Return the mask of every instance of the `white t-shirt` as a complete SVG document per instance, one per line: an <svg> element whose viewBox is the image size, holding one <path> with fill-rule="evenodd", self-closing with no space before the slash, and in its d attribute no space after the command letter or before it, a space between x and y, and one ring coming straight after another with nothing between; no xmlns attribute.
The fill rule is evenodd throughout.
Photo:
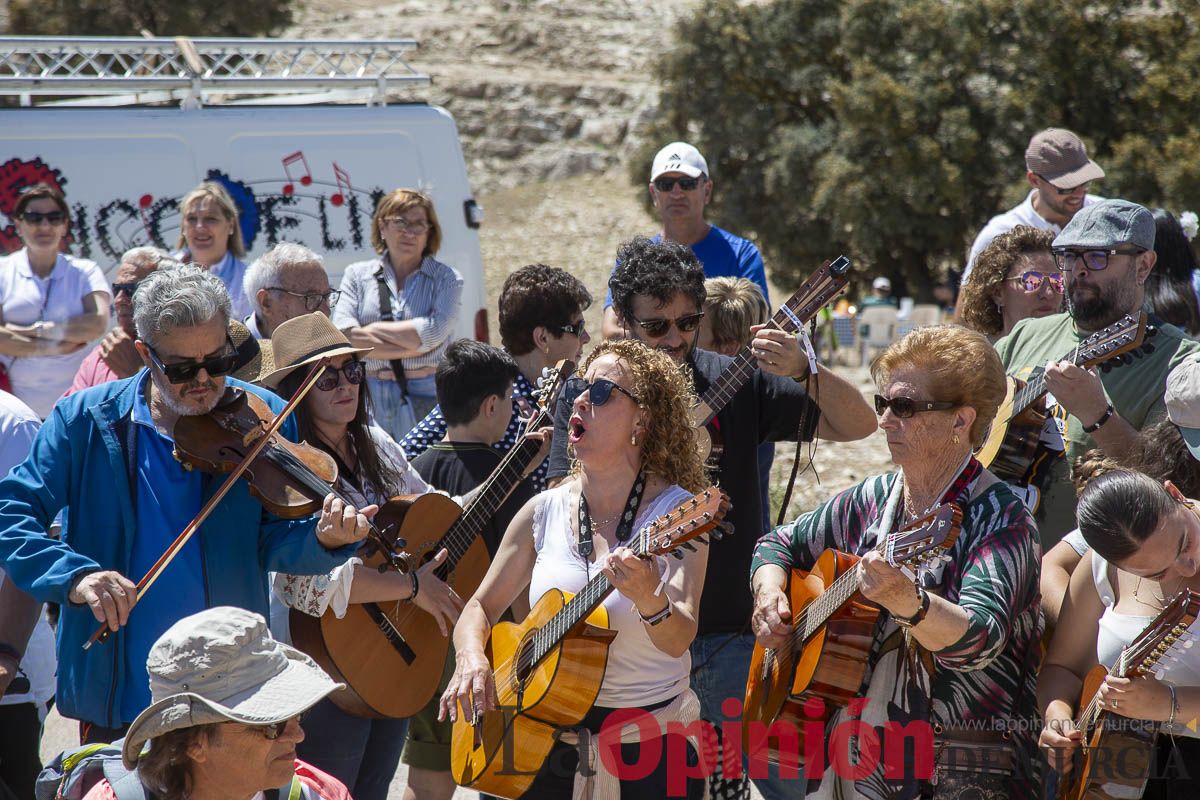
<svg viewBox="0 0 1200 800"><path fill-rule="evenodd" d="M1033 190L1031 190L1024 201L1017 206L991 219L977 236L970 250L961 281L964 285L972 270L976 257L1000 234L1010 231L1018 225L1024 225L1043 230L1051 231L1057 235L1062 230L1060 226L1041 217L1034 209L1032 202ZM1083 204L1085 208L1106 198L1087 194Z"/></svg>
<svg viewBox="0 0 1200 800"><path fill-rule="evenodd" d="M690 652L676 658L660 650L651 639L634 603L615 589L603 600L602 607L608 612L608 627L618 633L609 648L607 667L595 705L607 708L641 707L671 699L688 687L691 664ZM573 516L570 488L569 484L540 493L535 501L533 529L534 546L537 553L529 589L531 607L550 589L559 589L575 594L600 572L599 566L580 555L572 522ZM642 528L693 495L678 486L670 486L645 505L634 524L635 537ZM664 559L672 570L679 561Z"/></svg>
<svg viewBox="0 0 1200 800"><path fill-rule="evenodd" d="M6 694L0 701L0 705L13 705L33 702L38 706L40 718L44 718L46 711L45 704L54 695L57 665L53 635L44 616L40 616L26 648L20 667L30 682L32 691L20 694ZM17 464L26 459L41 422L29 407L11 394L0 390L0 477L4 476ZM0 568L0 584L5 580L4 570Z"/></svg>
<svg viewBox="0 0 1200 800"><path fill-rule="evenodd" d="M110 287L102 272L95 262L60 254L49 276L41 279L34 274L29 263L27 249L23 248L13 254L0 258L0 306L4 322L28 325L40 321L62 323L83 313L83 298L94 292L101 292L111 297ZM23 400L42 420L48 415L54 404L70 386L75 374L91 348L85 347L66 355L26 357L0 356L0 362L8 369L13 393Z"/></svg>

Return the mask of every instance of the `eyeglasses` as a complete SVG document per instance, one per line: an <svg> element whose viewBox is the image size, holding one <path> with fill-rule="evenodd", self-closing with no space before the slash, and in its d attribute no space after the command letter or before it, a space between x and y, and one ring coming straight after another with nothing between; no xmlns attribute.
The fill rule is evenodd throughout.
<svg viewBox="0 0 1200 800"><path fill-rule="evenodd" d="M115 297L124 292L130 297L132 297L141 281L137 281L120 283L112 283L113 295Z"/></svg>
<svg viewBox="0 0 1200 800"><path fill-rule="evenodd" d="M291 296L303 298L306 311L310 313L315 312L320 309L323 303L328 302L329 308L335 306L341 294L340 290L329 290L322 292L311 292L303 293L291 291L280 287L265 287L269 290L282 292Z"/></svg>
<svg viewBox="0 0 1200 800"><path fill-rule="evenodd" d="M559 327L559 330L565 333L569 333L578 338L582 337L585 331L586 325L586 321L582 318L576 322L563 325Z"/></svg>
<svg viewBox="0 0 1200 800"><path fill-rule="evenodd" d="M957 407L957 403L946 401L931 401L915 400L911 398L899 396L888 399L876 393L873 399L877 416L882 416L889 407L895 416L902 419L911 418L914 414L937 410L945 410Z"/></svg>
<svg viewBox="0 0 1200 800"><path fill-rule="evenodd" d="M263 725L255 725L250 727L259 732L268 740L276 740L282 736L290 723L294 720L301 726L308 712L296 716L279 722Z"/></svg>
<svg viewBox="0 0 1200 800"><path fill-rule="evenodd" d="M1037 175L1041 180L1050 185L1059 197L1066 196L1082 192L1086 193L1090 185L1090 181L1078 185L1070 188L1064 189L1057 186L1044 176Z"/></svg>
<svg viewBox="0 0 1200 800"><path fill-rule="evenodd" d="M1048 281L1051 288L1054 292L1060 294L1064 292L1064 281L1061 273L1053 273L1047 274L1036 271L1027 271L1018 276L1006 279L1006 283L1013 283L1020 287L1027 293L1035 293L1042 287L1043 283Z"/></svg>
<svg viewBox="0 0 1200 800"><path fill-rule="evenodd" d="M1091 271L1101 271L1107 268L1110 256L1115 255L1123 255L1136 256L1146 250L1136 249L1099 249L1082 251L1061 249L1052 251L1057 265L1063 272L1069 272L1075 270L1078 263L1081 259L1085 268Z"/></svg>
<svg viewBox="0 0 1200 800"><path fill-rule="evenodd" d="M673 323L681 333L691 332L697 329L700 324L701 319L705 316L705 312L701 311L694 314L683 316L673 320L667 319L638 320L633 318L634 322L641 326L648 337L655 338L661 338L667 334Z"/></svg>
<svg viewBox="0 0 1200 800"><path fill-rule="evenodd" d="M165 364L153 348L146 345L151 359L158 369L163 372L169 382L173 384L185 383L193 380L202 369L207 372L210 377L220 377L228 374L234 370L237 364L238 354L234 352L197 361L193 360L170 364ZM227 346L233 346L227 339Z"/></svg>
<svg viewBox="0 0 1200 800"><path fill-rule="evenodd" d="M28 224L35 226L45 222L51 225L58 225L66 222L66 216L64 212L57 210L56 211L46 212L27 211L22 213L21 219Z"/></svg>
<svg viewBox="0 0 1200 800"><path fill-rule="evenodd" d="M661 192L671 192L677 183L683 191L691 191L697 188L701 181L701 178L691 178L687 177L677 178L663 178L659 177L653 181L655 188Z"/></svg>
<svg viewBox="0 0 1200 800"><path fill-rule="evenodd" d="M339 373L344 374L347 384L354 386L362 383L366 375L366 363L357 359L352 359L344 364L340 369L329 365L314 385L317 389L323 391L333 391L340 383Z"/></svg>
<svg viewBox="0 0 1200 800"><path fill-rule="evenodd" d="M399 217L394 217L383 220L387 225L397 232L402 232L414 235L420 235L433 227L429 222L423 221L409 221Z"/></svg>
<svg viewBox="0 0 1200 800"><path fill-rule="evenodd" d="M641 401L637 396L619 385L607 379L598 379L590 383L584 378L576 376L567 380L565 388L577 396L582 395L586 390L591 406L602 406L610 400L614 389L628 397L640 406Z"/></svg>

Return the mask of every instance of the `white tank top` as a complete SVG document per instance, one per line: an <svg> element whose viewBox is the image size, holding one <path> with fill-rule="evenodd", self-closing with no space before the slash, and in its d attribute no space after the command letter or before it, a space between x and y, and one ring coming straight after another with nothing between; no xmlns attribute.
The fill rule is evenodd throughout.
<svg viewBox="0 0 1200 800"><path fill-rule="evenodd" d="M662 651L651 640L634 604L614 589L601 604L608 614L610 628L618 632L609 649L608 662L596 705L609 708L641 707L671 699L688 687L691 659L688 652L677 658ZM580 556L572 523L574 512L568 484L539 494L535 505L533 528L534 544L537 555L530 584L529 599L532 606L547 591L558 588L574 595L599 573L599 567ZM635 523L635 532L692 495L674 484L645 504ZM681 562L669 557L669 569L676 569Z"/></svg>
<svg viewBox="0 0 1200 800"><path fill-rule="evenodd" d="M1099 663L1111 670L1123 649L1138 637L1155 618L1154 616L1129 615L1115 612L1115 593L1108 577L1110 563L1099 557L1093 550L1091 559L1094 582L1105 609L1099 621L1099 630L1097 642L1097 655ZM1182 657L1167 663L1163 679L1179 686L1200 686L1200 645L1182 650ZM1194 731L1177 723L1175 733L1200 738L1200 731ZM1191 631L1194 636L1200 626L1193 625Z"/></svg>

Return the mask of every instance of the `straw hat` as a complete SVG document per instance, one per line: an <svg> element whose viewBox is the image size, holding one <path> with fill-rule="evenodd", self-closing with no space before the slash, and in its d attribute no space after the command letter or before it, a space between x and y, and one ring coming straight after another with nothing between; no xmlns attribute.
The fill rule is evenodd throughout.
<svg viewBox="0 0 1200 800"><path fill-rule="evenodd" d="M127 768L134 769L146 742L171 731L212 723L237 722L252 725L266 725L294 718L345 684L336 683L306 654L273 639L262 615L234 607L217 607L186 617L170 627L153 645L146 663L153 703L134 720L125 737L121 755Z"/></svg>
<svg viewBox="0 0 1200 800"><path fill-rule="evenodd" d="M372 348L354 348L344 334L333 325L328 316L318 311L291 319L278 326L272 334L272 349L275 368L260 379L261 384L272 389L277 388L282 380L294 370L323 358L340 356L345 354L362 355L370 352Z"/></svg>
<svg viewBox="0 0 1200 800"><path fill-rule="evenodd" d="M252 383L257 382L261 376L274 370L274 363L272 359L271 344L269 340L258 341L242 322L231 319L228 324L228 335L237 353L238 357L232 377L245 382Z"/></svg>

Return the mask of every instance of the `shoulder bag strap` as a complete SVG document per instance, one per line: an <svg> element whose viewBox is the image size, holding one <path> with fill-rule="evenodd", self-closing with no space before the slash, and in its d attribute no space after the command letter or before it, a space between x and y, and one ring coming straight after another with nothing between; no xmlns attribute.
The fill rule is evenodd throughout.
<svg viewBox="0 0 1200 800"><path fill-rule="evenodd" d="M386 281L385 269L382 263L376 270L374 275L377 285L381 321L394 321L391 299L391 291ZM403 365L400 359L391 359L389 363L393 372L395 382L399 385L403 401L407 402L408 397L407 382Z"/></svg>

